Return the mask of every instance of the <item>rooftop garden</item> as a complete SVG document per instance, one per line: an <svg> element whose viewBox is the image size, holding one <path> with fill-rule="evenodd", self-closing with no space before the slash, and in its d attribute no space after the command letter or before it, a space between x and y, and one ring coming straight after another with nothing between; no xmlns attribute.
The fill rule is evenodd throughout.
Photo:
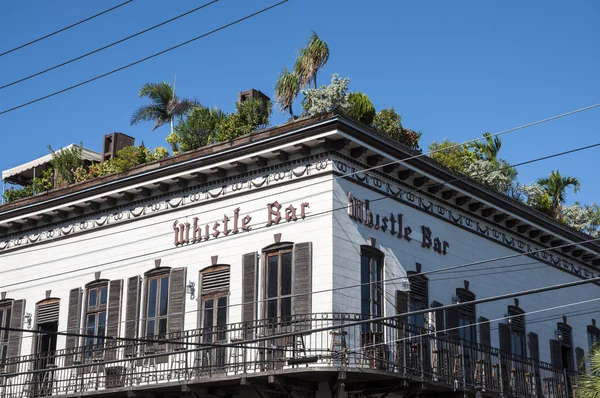
<svg viewBox="0 0 600 398"><path fill-rule="evenodd" d="M318 75L329 60L330 52L327 43L313 31L305 45L299 52L291 69L284 68L277 79L274 92L275 104L265 98L249 98L237 104L234 112L228 113L216 107L205 107L196 98L179 98L169 83L147 83L140 88L139 97L150 100L134 111L130 121L132 125L144 122L153 122L153 131L166 124L170 125L170 133L165 139L173 155L189 151L219 142L230 141L268 127L274 106L284 114L289 114L289 121L333 111L359 121L386 136L415 150L420 151L419 141L423 133L404 127L401 116L393 107L377 110L367 95L359 91L349 92L350 79L334 74L329 84L318 86ZM468 144L462 144L446 139L431 144L428 149L429 157L454 173L465 175L490 189L534 208L557 220L593 237L600 237L600 208L596 203L566 205L567 191L579 192L581 185L576 177L564 176L557 170L527 185L519 184L517 170L499 155L502 143L499 137L484 132L482 140ZM81 160L82 146L56 151L49 147L52 157L51 167L45 170L42 176L33 180L31 184L7 189L3 195L5 203L45 192L51 189L115 173L123 172L135 166L170 156L169 150L163 146L151 150L142 145L130 146L119 151L116 157L100 163L86 163ZM299 98L302 110L295 114L293 107Z"/></svg>

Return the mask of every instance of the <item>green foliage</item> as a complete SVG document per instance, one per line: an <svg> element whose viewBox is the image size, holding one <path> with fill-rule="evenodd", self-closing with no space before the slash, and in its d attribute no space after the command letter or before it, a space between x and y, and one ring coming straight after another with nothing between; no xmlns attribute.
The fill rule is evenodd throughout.
<svg viewBox="0 0 600 398"><path fill-rule="evenodd" d="M578 398L596 398L600 397L600 346L597 345L592 348L588 358L590 363L590 367L585 374L579 376L576 380L574 387L574 396Z"/></svg>
<svg viewBox="0 0 600 398"><path fill-rule="evenodd" d="M346 113L351 110L351 105L349 101L348 86L349 82L349 78L339 78L339 74L333 74L330 85L312 89L303 90L304 98L302 104L304 111L303 116L313 116L332 111L337 111L342 113Z"/></svg>
<svg viewBox="0 0 600 398"><path fill-rule="evenodd" d="M283 114L288 110L292 119L294 116L292 107L300 91L300 85L298 76L294 73L289 71L288 68L285 68L280 74L275 87L275 97L278 105Z"/></svg>
<svg viewBox="0 0 600 398"><path fill-rule="evenodd" d="M309 87L312 80L315 90L317 87L317 73L327 64L330 55L328 46L326 42L320 39L318 35L313 31L306 46L299 51L299 54L294 67L294 74L298 77L300 87Z"/></svg>
<svg viewBox="0 0 600 398"><path fill-rule="evenodd" d="M365 124L370 125L372 124L376 114L376 111L371 101L367 95L357 91L349 94L348 99L351 105L348 115L358 121Z"/></svg>
<svg viewBox="0 0 600 398"><path fill-rule="evenodd" d="M236 103L237 112L228 115L221 119L217 127L217 131L216 140L220 142L227 141L232 141L237 138L251 133L264 128L268 126L270 122L270 117L272 110L272 105L269 100L266 104L258 99L250 99L240 103Z"/></svg>
<svg viewBox="0 0 600 398"><path fill-rule="evenodd" d="M595 203L582 205L578 202L576 202L571 206L564 206L562 210L563 216L563 221L571 227L589 235L595 238L600 238L600 207Z"/></svg>
<svg viewBox="0 0 600 398"><path fill-rule="evenodd" d="M419 140L422 136L422 132L415 132L414 130L402 128L401 115L397 114L393 107L389 108L383 109L375 115L373 122L372 127L392 139L408 146L414 149L419 149Z"/></svg>
<svg viewBox="0 0 600 398"><path fill-rule="evenodd" d="M550 196L547 193L544 188L537 184L533 183L531 184L522 186L521 190L525 196L524 203L546 214L551 215L552 213L552 205Z"/></svg>
<svg viewBox="0 0 600 398"><path fill-rule="evenodd" d="M71 184L75 182L75 170L84 165L82 155L83 145L82 142L79 146L75 145L69 148L62 148L55 152L49 144L48 147L52 155L52 165L61 181L67 184Z"/></svg>
<svg viewBox="0 0 600 398"><path fill-rule="evenodd" d="M487 187L499 193L503 193L509 196L514 196L516 182L517 172L515 168L510 166L505 160L497 158L492 160L486 159L476 159L472 162L464 169L464 173L474 180Z"/></svg>
<svg viewBox="0 0 600 398"><path fill-rule="evenodd" d="M54 168L49 168L44 170L41 177L35 178L30 185L27 185L20 188L10 187L3 194L3 196L5 203L9 203L19 199L28 197L44 192L48 191L54 188Z"/></svg>
<svg viewBox="0 0 600 398"><path fill-rule="evenodd" d="M175 128L175 131L167 137L166 141L171 145L173 152L184 152L205 146L215 142L219 124L225 119L226 115L217 108L211 109L199 106L189 111L185 118L181 117L179 122Z"/></svg>
<svg viewBox="0 0 600 398"><path fill-rule="evenodd" d="M537 184L543 188L546 193L551 199L551 206L552 216L560 220L561 216L561 207L566 201L566 191L568 187L572 187L574 192L577 193L581 187L580 181L576 177L566 176L562 176L558 170L553 170L548 177L538 179Z"/></svg>
<svg viewBox="0 0 600 398"><path fill-rule="evenodd" d="M482 135L485 139L485 142L479 141L474 142L470 145L478 156L479 158L494 161L496 160L498 154L502 144L501 139L497 136L492 137L490 133L488 131Z"/></svg>
<svg viewBox="0 0 600 398"><path fill-rule="evenodd" d="M131 117L130 124L134 125L144 121L151 121L156 122L152 130L155 130L163 125L174 121L175 117L183 115L199 103L194 99L179 98L175 94L174 88L166 81L161 83L147 83L142 86L139 93L139 97L146 97L151 100L150 104L143 105L136 110Z"/></svg>
<svg viewBox="0 0 600 398"><path fill-rule="evenodd" d="M469 150L468 146L456 142L445 139L441 142L433 141L429 147L430 157L434 160L454 173L459 173L464 174L467 167L475 161L477 157L473 152Z"/></svg>

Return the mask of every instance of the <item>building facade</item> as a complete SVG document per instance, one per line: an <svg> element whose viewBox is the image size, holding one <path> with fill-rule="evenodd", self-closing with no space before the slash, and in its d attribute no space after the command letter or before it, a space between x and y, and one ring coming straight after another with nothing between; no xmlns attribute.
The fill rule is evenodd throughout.
<svg viewBox="0 0 600 398"><path fill-rule="evenodd" d="M327 115L272 128L234 142L212 146L135 168L120 175L100 178L0 206L0 373L2 397L110 395L294 397L359 397L472 395L523 397L566 397L571 394L574 375L586 367L583 358L600 335L596 325L598 286L594 282L566 289L472 305L476 299L598 277L598 243L522 205L450 173L430 160L338 115ZM460 307L434 310L458 302Z"/></svg>

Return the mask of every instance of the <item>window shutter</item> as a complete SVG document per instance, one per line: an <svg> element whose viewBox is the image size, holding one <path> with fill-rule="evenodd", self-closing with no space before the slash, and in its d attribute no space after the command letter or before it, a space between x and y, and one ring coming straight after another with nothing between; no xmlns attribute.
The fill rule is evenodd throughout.
<svg viewBox="0 0 600 398"><path fill-rule="evenodd" d="M398 291L400 290L396 291L396 314L403 314L408 312L409 310L408 300L409 296L408 292L404 291ZM405 317L398 319L403 323L407 323L407 317Z"/></svg>
<svg viewBox="0 0 600 398"><path fill-rule="evenodd" d="M458 308L450 308L446 310L446 327L447 329L446 334L452 338L459 339L460 335L460 332L458 328L459 324L458 317Z"/></svg>
<svg viewBox="0 0 600 398"><path fill-rule="evenodd" d="M108 299L106 336L115 338L119 336L121 313L121 308L123 284L123 280L119 279L110 281L109 286L109 295ZM108 360L116 359L116 353L117 340L112 340L108 339L108 346L115 347L107 350L105 358Z"/></svg>
<svg viewBox="0 0 600 398"><path fill-rule="evenodd" d="M585 354L584 350L580 347L576 347L575 352L578 372L581 374L585 374L586 372L585 359Z"/></svg>
<svg viewBox="0 0 600 398"><path fill-rule="evenodd" d="M128 279L126 313L125 336L128 339L134 339L138 337L138 326L139 322L138 319L140 316L139 310L141 297L141 279L139 276L135 276ZM125 355L134 356L136 353L135 342L127 342L127 347L125 351Z"/></svg>
<svg viewBox="0 0 600 398"><path fill-rule="evenodd" d="M440 336L444 334L445 332L445 317L444 310L438 310L434 312L434 313L436 336ZM434 308L442 307L443 305L442 303L435 301L433 301L431 305L433 309Z"/></svg>
<svg viewBox="0 0 600 398"><path fill-rule="evenodd" d="M294 244L293 250L293 273L294 277L293 290L293 315L302 316L302 318L296 317L296 320L302 319L301 323L296 325L300 329L305 330L311 328L310 320L312 296L311 294L312 282L312 242Z"/></svg>
<svg viewBox="0 0 600 398"><path fill-rule="evenodd" d="M187 269L183 267L181 268L175 268L171 270L169 292L169 308L168 312L169 316L168 325L168 332L171 334L184 331L184 329L186 286L186 279Z"/></svg>
<svg viewBox="0 0 600 398"><path fill-rule="evenodd" d="M511 338L510 327L508 324L504 324L500 323L499 325L499 331L500 351L505 355L511 355L512 351L511 346Z"/></svg>
<svg viewBox="0 0 600 398"><path fill-rule="evenodd" d="M554 368L562 370L564 369L563 366L562 360L561 345L560 341L556 340L550 339L550 345L551 363Z"/></svg>
<svg viewBox="0 0 600 398"><path fill-rule="evenodd" d="M25 311L25 300L15 300L12 305L12 309L10 323L10 328L23 329L23 319ZM22 332L16 331L9 331L9 340L7 354L7 358L14 358L20 355L22 336ZM10 366L10 372L17 372L17 363Z"/></svg>
<svg viewBox="0 0 600 398"><path fill-rule="evenodd" d="M486 347L491 347L491 337L490 324L488 319L483 317L481 317L479 321L481 322L479 325L480 336L480 340L481 344L482 345Z"/></svg>
<svg viewBox="0 0 600 398"><path fill-rule="evenodd" d="M539 362L540 358L539 353L539 342L538 335L533 332L529 333L529 334L530 356L533 361L538 362Z"/></svg>
<svg viewBox="0 0 600 398"><path fill-rule="evenodd" d="M67 332L70 333L76 334L80 332L80 325L82 302L82 290L80 287L70 290L69 299L67 321ZM65 347L67 353L65 360L65 365L69 366L73 364L74 357L77 350L78 336L66 336Z"/></svg>
<svg viewBox="0 0 600 398"><path fill-rule="evenodd" d="M242 262L243 266L242 273L243 284L242 289L243 302L242 313L242 322L247 323L255 320L256 312L257 284L258 252L254 252L252 253L243 254Z"/></svg>
<svg viewBox="0 0 600 398"><path fill-rule="evenodd" d="M396 344L395 343L398 363L399 361L400 369L404 369L406 356L406 346L411 343L405 339L407 334L408 317L403 317L398 319L397 320L397 324L398 338ZM395 303L396 305L396 314L406 314L409 310L409 292L397 290Z"/></svg>

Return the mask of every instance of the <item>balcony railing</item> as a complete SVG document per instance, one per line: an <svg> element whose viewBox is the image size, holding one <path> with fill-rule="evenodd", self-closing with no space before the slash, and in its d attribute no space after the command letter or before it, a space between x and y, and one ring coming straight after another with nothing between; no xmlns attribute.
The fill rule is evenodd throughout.
<svg viewBox="0 0 600 398"><path fill-rule="evenodd" d="M156 384L181 381L194 382L228 376L251 376L270 371L304 372L323 367L349 372L367 369L374 372L434 384L439 387L459 391L473 391L476 387L483 389L485 395L498 395L528 398L532 397L565 398L569 396L569 383L563 371L554 369L548 364L505 354L496 349L446 337L396 321L376 321L360 325L344 325L362 319L361 315L324 313L288 318L232 324L216 328L191 330L165 336L158 342L107 341L103 347L88 346L70 350L61 350L9 359L0 365L0 397L33 397L76 394L98 390L151 387Z"/></svg>

